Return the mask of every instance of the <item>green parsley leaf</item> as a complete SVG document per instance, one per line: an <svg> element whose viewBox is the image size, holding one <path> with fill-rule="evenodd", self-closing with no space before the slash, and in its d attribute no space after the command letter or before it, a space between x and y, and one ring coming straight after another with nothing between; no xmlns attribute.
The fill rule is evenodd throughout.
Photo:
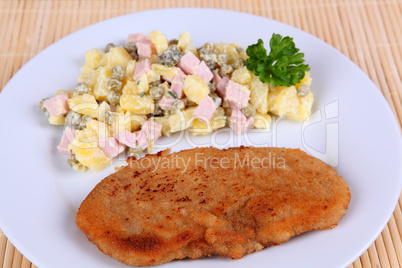
<svg viewBox="0 0 402 268"><path fill-rule="evenodd" d="M143 91L140 95L140 97L144 97L146 93L144 92Z"/></svg>
<svg viewBox="0 0 402 268"><path fill-rule="evenodd" d="M260 38L256 44L251 45L246 49L246 53L249 57L246 62L247 69L254 72L254 74L258 76L263 83L270 83L276 86L287 86L287 87L298 84L304 76L306 71L310 70L310 67L306 64L304 64L304 54L299 52L299 49L295 47L295 44L292 37L283 37L278 34L273 34L270 41L270 52L268 56L263 42Z"/></svg>

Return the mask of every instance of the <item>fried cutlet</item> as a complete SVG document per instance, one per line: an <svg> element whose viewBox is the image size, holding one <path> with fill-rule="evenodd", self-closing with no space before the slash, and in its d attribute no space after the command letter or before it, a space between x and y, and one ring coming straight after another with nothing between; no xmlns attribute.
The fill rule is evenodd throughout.
<svg viewBox="0 0 402 268"><path fill-rule="evenodd" d="M310 230L320 230L335 227L344 215L351 198L348 186L335 170L323 162L297 149L240 147L223 150L212 148L198 148L170 154L166 151L153 155L149 155L137 160L128 158L128 166L109 176L99 183L82 203L76 216L76 224L101 251L126 264L138 266L156 265L178 259L218 255L235 259L268 246L281 244L294 236Z"/></svg>

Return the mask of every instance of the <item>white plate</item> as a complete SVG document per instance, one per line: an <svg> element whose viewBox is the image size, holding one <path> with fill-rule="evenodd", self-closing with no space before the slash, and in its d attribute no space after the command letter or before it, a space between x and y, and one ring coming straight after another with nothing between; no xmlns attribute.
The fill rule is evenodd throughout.
<svg viewBox="0 0 402 268"><path fill-rule="evenodd" d="M246 47L262 38L267 46L273 32L294 37L295 44L305 53L313 79L312 90L315 95L313 114L309 121L298 123L287 120L275 120L271 132L255 131L239 140L237 136L226 130L215 136L189 139L184 136L172 149L178 150L213 140L216 146L237 146L241 144L300 148L336 167L351 188L352 200L346 214L334 230L308 232L279 246L267 248L259 252L250 254L239 260L222 259L217 257L194 260L173 261L163 267L203 267L207 266L234 267L256 266L285 267L343 267L349 264L367 249L383 229L395 207L402 186L401 155L401 136L393 114L380 92L365 74L347 58L327 44L308 34L292 27L264 18L241 13L209 9L170 9L136 13L101 22L69 35L46 49L28 63L14 76L0 95L0 150L1 168L0 191L0 227L15 246L29 259L39 267L126 267L97 250L75 226L74 217L80 203L97 183L113 171L112 166L99 173L92 172L78 173L68 167L64 155L58 154L56 150L63 128L48 125L44 116L37 106L39 100L52 94L58 89L72 89L79 74L79 67L83 65L85 51L94 48L103 48L109 41L122 45L128 33L139 32L147 33L156 29L166 34L169 39L178 37L183 30L188 30L192 35L194 43L199 46L208 41L236 42ZM166 147L168 139L159 141Z"/></svg>

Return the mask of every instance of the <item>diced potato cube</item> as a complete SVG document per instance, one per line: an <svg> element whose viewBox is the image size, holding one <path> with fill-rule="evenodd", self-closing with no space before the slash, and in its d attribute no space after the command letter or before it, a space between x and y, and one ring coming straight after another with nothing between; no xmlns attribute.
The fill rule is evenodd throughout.
<svg viewBox="0 0 402 268"><path fill-rule="evenodd" d="M146 95L142 97L139 95L122 95L120 100L120 104L121 106L124 110L132 112L133 114L146 115L154 112L155 107L153 99L148 95Z"/></svg>
<svg viewBox="0 0 402 268"><path fill-rule="evenodd" d="M133 60L132 58L125 49L121 46L119 47L114 47L110 48L110 51L103 56L100 62L100 65L114 67L114 66L119 65L125 68L130 61Z"/></svg>
<svg viewBox="0 0 402 268"><path fill-rule="evenodd" d="M137 63L137 61L133 60L132 60L128 62L126 68L126 77L127 81L132 81L133 79L134 74Z"/></svg>
<svg viewBox="0 0 402 268"><path fill-rule="evenodd" d="M77 130L75 136L75 137L70 143L68 147L74 153L77 148L82 148L89 149L94 148L98 146L98 136L97 131L92 128L94 127L90 128L86 128L82 130Z"/></svg>
<svg viewBox="0 0 402 268"><path fill-rule="evenodd" d="M55 92L55 96L65 94L67 94L70 99L73 95L74 93L74 90L58 90Z"/></svg>
<svg viewBox="0 0 402 268"><path fill-rule="evenodd" d="M142 74L137 82L138 91L141 92L140 94L143 92L148 92L149 90L149 85L148 78L147 74L143 74L143 76Z"/></svg>
<svg viewBox="0 0 402 268"><path fill-rule="evenodd" d="M183 85L183 90L186 96L192 101L198 104L208 95L210 91L208 86L206 82L200 77L196 75L188 75L185 79Z"/></svg>
<svg viewBox="0 0 402 268"><path fill-rule="evenodd" d="M256 109L258 113L262 114L266 114L268 111L268 101L269 85L266 83L262 83L258 77L254 75L252 75L252 77L249 88L250 88L250 102Z"/></svg>
<svg viewBox="0 0 402 268"><path fill-rule="evenodd" d="M63 116L54 116L50 115L48 118L48 120L49 124L56 125L64 125L65 123L65 117Z"/></svg>
<svg viewBox="0 0 402 268"><path fill-rule="evenodd" d="M93 148L76 148L75 152L75 156L78 161L89 168L95 171L100 171L110 164L111 161L99 147L95 147Z"/></svg>
<svg viewBox="0 0 402 268"><path fill-rule="evenodd" d="M152 64L151 68L152 68L153 71L163 77L168 77L166 78L172 79L175 77L178 72L178 68L173 67L169 67L161 64Z"/></svg>
<svg viewBox="0 0 402 268"><path fill-rule="evenodd" d="M147 72L147 75L148 83L153 83L151 82L159 81L161 77L160 76L158 73L152 70L151 70Z"/></svg>
<svg viewBox="0 0 402 268"><path fill-rule="evenodd" d="M106 123L95 120L90 120L87 124L87 129L93 131L91 132L96 133L96 136L98 140L101 139L105 139L111 136L111 133L110 128Z"/></svg>
<svg viewBox="0 0 402 268"><path fill-rule="evenodd" d="M275 90L270 92L268 100L269 102L269 111L274 114L280 116L291 114L296 114L299 103L297 97L297 92L294 86L288 87L282 86L278 86Z"/></svg>
<svg viewBox="0 0 402 268"><path fill-rule="evenodd" d="M144 115L138 115L132 114L131 116L130 114L131 126L131 132L134 132L141 129L142 125L144 124L147 119L148 118Z"/></svg>
<svg viewBox="0 0 402 268"><path fill-rule="evenodd" d="M243 85L247 85L251 82L252 78L252 72L247 69L248 68L244 66L244 67L237 69L232 73L231 79L236 82Z"/></svg>
<svg viewBox="0 0 402 268"><path fill-rule="evenodd" d="M184 130L190 127L192 123L193 119L193 113L196 108L197 107L192 107L178 112L174 114L170 115L168 119L170 127L170 132L173 133Z"/></svg>
<svg viewBox="0 0 402 268"><path fill-rule="evenodd" d="M192 44L190 32L184 31L179 37L178 43L177 45L180 51L181 50L184 54L187 53L189 51L191 51L194 55L198 56L198 54L197 50L193 44Z"/></svg>
<svg viewBox="0 0 402 268"><path fill-rule="evenodd" d="M158 31L152 31L148 36L148 37L151 41L155 47L155 48L158 54L159 53L167 49L168 47L168 41L164 34L162 32Z"/></svg>
<svg viewBox="0 0 402 268"><path fill-rule="evenodd" d="M254 117L254 128L261 129L270 129L271 123L271 116L268 114L261 114L257 113Z"/></svg>
<svg viewBox="0 0 402 268"><path fill-rule="evenodd" d="M213 116L208 124L201 120L194 118L194 119L190 128L190 132L194 135L206 135L211 133L217 129L224 127L225 127L227 118L226 118L224 109L221 107L219 107Z"/></svg>
<svg viewBox="0 0 402 268"><path fill-rule="evenodd" d="M85 61L84 65L80 70L82 74L81 75L78 79L81 82L87 79L89 74L99 65L100 61L104 55L106 53L102 50L98 49L94 49L87 51L85 54Z"/></svg>
<svg viewBox="0 0 402 268"><path fill-rule="evenodd" d="M311 112L311 107L313 103L314 99L313 94L310 92L307 96L303 97L297 96L297 91L294 86L288 87L278 86L275 91L271 91L268 98L269 102L269 111L274 114L280 116L285 116L290 119L298 121L303 121L307 119Z"/></svg>
<svg viewBox="0 0 402 268"><path fill-rule="evenodd" d="M314 100L314 97L312 93L310 91L309 94L307 96L303 97L297 97L299 101L299 106L297 111L296 114L293 114L287 115L288 118L293 120L300 121L304 121L310 116L311 112L311 108L313 104Z"/></svg>
<svg viewBox="0 0 402 268"><path fill-rule="evenodd" d="M172 132L171 131L170 125L169 122L169 116L165 116L161 117L155 117L155 122L162 125L162 134L165 136L170 136Z"/></svg>
<svg viewBox="0 0 402 268"><path fill-rule="evenodd" d="M127 82L124 86L122 90L122 94L125 95L140 95L142 91L140 91L137 85L137 82L133 80L131 81L127 81Z"/></svg>
<svg viewBox="0 0 402 268"><path fill-rule="evenodd" d="M82 164L96 171L99 171L106 167L111 161L102 151L98 146L98 133L95 126L97 120L92 120L87 123L91 127L76 131L74 140L68 145L69 149L75 154L76 159Z"/></svg>
<svg viewBox="0 0 402 268"><path fill-rule="evenodd" d="M98 113L98 108L99 106L93 95L87 94L83 94L85 95L77 95L67 100L70 109L78 113L96 118Z"/></svg>
<svg viewBox="0 0 402 268"><path fill-rule="evenodd" d="M112 68L108 66L104 66L106 67L100 67L95 71L96 81L94 86L93 87L93 93L96 99L96 100L103 101L107 100L107 95L111 92L108 88L108 81L111 77L111 70Z"/></svg>
<svg viewBox="0 0 402 268"><path fill-rule="evenodd" d="M116 113L113 123L111 125L111 132L113 135L124 130L131 131L131 126L132 124L129 111L125 113L121 112L120 113Z"/></svg>

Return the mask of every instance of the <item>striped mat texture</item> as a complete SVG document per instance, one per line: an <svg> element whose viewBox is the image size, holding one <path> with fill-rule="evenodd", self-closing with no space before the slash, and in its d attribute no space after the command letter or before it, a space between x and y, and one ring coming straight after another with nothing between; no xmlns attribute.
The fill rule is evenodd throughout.
<svg viewBox="0 0 402 268"><path fill-rule="evenodd" d="M286 23L308 32L335 47L360 67L372 80L381 91L401 126L402 120L402 0L270 0L107 0L103 1L99 0L0 0L0 91L18 70L35 55L59 39L77 30L89 25L112 17L129 13L153 9L181 7L203 7L233 10L259 15ZM392 217L378 238L350 267L402 267L402 198L400 198ZM0 268L36 267L15 248L0 230Z"/></svg>

